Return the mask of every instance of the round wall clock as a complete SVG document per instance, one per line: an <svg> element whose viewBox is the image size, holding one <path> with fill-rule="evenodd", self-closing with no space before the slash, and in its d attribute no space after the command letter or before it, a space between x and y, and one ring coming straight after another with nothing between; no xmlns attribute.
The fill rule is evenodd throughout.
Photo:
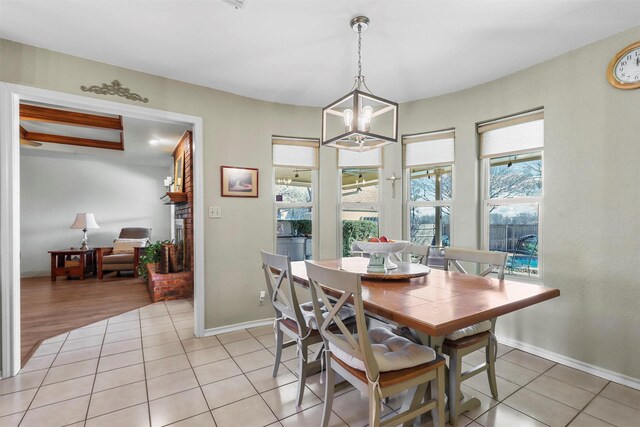
<svg viewBox="0 0 640 427"><path fill-rule="evenodd" d="M635 42L625 47L616 54L609 64L607 71L607 78L610 84L619 89L635 89L640 88L640 42Z"/></svg>

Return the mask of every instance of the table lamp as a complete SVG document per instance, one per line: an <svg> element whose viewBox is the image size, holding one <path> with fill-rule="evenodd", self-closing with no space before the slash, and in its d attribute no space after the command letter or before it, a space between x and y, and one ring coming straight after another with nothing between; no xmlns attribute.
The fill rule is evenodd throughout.
<svg viewBox="0 0 640 427"><path fill-rule="evenodd" d="M87 229L96 229L100 228L95 219L93 213L77 213L76 217L74 222L70 228L73 229L82 229L84 233L84 237L82 243L81 250L88 250Z"/></svg>

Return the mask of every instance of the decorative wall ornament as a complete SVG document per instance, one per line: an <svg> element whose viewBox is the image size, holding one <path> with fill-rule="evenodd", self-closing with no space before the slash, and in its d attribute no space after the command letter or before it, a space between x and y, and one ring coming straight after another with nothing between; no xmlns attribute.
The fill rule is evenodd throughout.
<svg viewBox="0 0 640 427"><path fill-rule="evenodd" d="M131 92L129 88L122 87L121 83L117 80L115 80L110 84L104 83L100 86L96 85L88 86L81 86L81 90L86 92L90 92L103 95L117 95L131 100L138 101L145 103L149 102L148 98L143 98L138 94Z"/></svg>

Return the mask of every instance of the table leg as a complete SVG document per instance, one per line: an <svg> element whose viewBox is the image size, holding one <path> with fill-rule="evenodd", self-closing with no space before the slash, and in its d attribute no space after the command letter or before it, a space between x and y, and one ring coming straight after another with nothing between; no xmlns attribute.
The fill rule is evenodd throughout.
<svg viewBox="0 0 640 427"><path fill-rule="evenodd" d="M54 282L56 281L56 277L57 277L55 273L56 263L56 258L57 256L53 254L51 254L51 281Z"/></svg>
<svg viewBox="0 0 640 427"><path fill-rule="evenodd" d="M81 252L79 262L80 260L80 280L84 280L85 278L85 263L86 259L85 257L85 253L82 253Z"/></svg>

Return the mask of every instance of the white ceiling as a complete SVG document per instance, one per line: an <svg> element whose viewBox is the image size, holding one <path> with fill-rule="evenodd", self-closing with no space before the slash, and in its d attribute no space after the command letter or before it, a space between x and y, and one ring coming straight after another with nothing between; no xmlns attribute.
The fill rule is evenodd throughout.
<svg viewBox="0 0 640 427"><path fill-rule="evenodd" d="M498 78L640 24L640 1L600 0L367 0L248 0L244 9L237 10L220 0L152 0L130 1L98 0L86 1L64 0L0 0L0 37L259 99L301 105L323 106L349 91L356 73L356 35L347 24L353 16L363 14L371 18L371 27L363 34L363 72L373 93L400 102L408 101L456 91ZM143 96L154 97L137 87Z"/></svg>
<svg viewBox="0 0 640 427"><path fill-rule="evenodd" d="M123 117L123 135L125 150L121 151L61 144L45 143L38 147L21 145L21 154L31 156L70 158L109 161L134 165L166 167L169 173L173 165L172 153L184 131L189 130L192 126L127 117ZM23 123L27 129L32 131L107 140L104 130L92 128L67 127L42 123L28 123ZM72 131L60 132L64 128L73 128Z"/></svg>

